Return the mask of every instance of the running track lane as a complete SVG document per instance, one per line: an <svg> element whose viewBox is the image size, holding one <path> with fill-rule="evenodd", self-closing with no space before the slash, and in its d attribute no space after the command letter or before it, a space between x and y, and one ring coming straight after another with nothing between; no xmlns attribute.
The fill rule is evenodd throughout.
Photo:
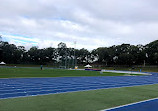
<svg viewBox="0 0 158 111"><path fill-rule="evenodd" d="M12 98L19 97L32 96L50 94L61 93L68 92L79 91L90 90L101 89L112 88L121 87L134 86L141 85L154 84L158 84L158 78L157 74L153 74L153 76L127 76L107 77L67 77L47 78L18 78L0 79L0 99Z"/></svg>
<svg viewBox="0 0 158 111"><path fill-rule="evenodd" d="M135 103L121 106L117 107L104 110L101 111L158 111L158 98L155 99L152 99L148 100Z"/></svg>

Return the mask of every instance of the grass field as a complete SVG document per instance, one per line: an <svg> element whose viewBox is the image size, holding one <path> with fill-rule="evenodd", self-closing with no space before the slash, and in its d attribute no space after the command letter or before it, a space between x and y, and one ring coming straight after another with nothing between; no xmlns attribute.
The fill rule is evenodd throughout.
<svg viewBox="0 0 158 111"><path fill-rule="evenodd" d="M17 98L0 100L0 111L95 111L113 107L117 106L131 103L149 99L158 97L158 84L154 84L156 85L149 85L130 87L119 88L105 89L88 91L78 92L67 93L57 94L38 96L29 97Z"/></svg>
<svg viewBox="0 0 158 111"><path fill-rule="evenodd" d="M115 107L121 105L127 104L144 100L153 98L158 97L158 84L154 84L156 85L149 85L139 86L129 87L117 88L105 89L95 90L76 92L67 93L55 94L36 96L25 97L8 99L0 99L0 111L94 111L101 110L107 108ZM75 70L53 69L48 69L40 70L40 68L0 68L0 78L8 78L29 77L60 77L81 76L124 76L129 74L119 73L104 72L102 75L100 72L94 71Z"/></svg>
<svg viewBox="0 0 158 111"><path fill-rule="evenodd" d="M96 68L110 70L115 70L113 69L117 70L121 70L130 71L130 70L137 71L139 72L141 68L142 73L143 72L158 72L158 66L153 67L151 66L144 66L146 67L142 66L143 67L139 66L135 66L134 70L133 68L132 70L132 65L131 67L127 67L126 65L126 67L119 65L121 66L119 66L115 67L117 66L111 67L94 67L93 65L93 68ZM40 65L37 65L33 64L35 65L31 64L8 64L5 66L10 66L25 67L40 67ZM46 65L42 65L45 67L58 67L60 66ZM85 67L83 65L78 67L81 68L83 69Z"/></svg>
<svg viewBox="0 0 158 111"><path fill-rule="evenodd" d="M0 78L10 78L25 77L62 77L83 76L123 76L128 75L130 74L118 73L105 72L102 74L99 73L101 72L93 71L77 70L72 70L56 69L47 69L41 70L38 68L0 68ZM133 73L132 75L134 75Z"/></svg>

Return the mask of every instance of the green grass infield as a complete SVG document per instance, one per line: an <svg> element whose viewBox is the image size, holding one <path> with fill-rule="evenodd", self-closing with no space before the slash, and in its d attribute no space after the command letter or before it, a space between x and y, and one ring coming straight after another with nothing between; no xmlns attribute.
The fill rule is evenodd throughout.
<svg viewBox="0 0 158 111"><path fill-rule="evenodd" d="M141 86L127 87L119 88L105 89L86 91L77 92L65 93L58 94L44 95L38 96L26 97L7 99L1 99L0 102L0 111L96 111L104 109L118 106L136 102L149 99L158 97L158 84L154 84L156 85L147 85Z"/></svg>
<svg viewBox="0 0 158 111"><path fill-rule="evenodd" d="M57 69L46 69L40 70L40 68L0 68L0 78L10 78L27 77L67 77L84 76L126 76L131 75L129 74L121 73L105 72L101 74L99 74L101 73L97 71L93 71L77 70L73 70ZM132 74L133 75L141 75L139 74Z"/></svg>

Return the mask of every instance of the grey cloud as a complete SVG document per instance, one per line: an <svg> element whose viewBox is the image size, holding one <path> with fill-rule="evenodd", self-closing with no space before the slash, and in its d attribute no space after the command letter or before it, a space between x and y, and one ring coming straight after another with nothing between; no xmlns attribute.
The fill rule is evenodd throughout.
<svg viewBox="0 0 158 111"><path fill-rule="evenodd" d="M24 36L27 36L40 39L40 40L51 40L56 44L59 40L69 44L74 41L77 41L78 48L87 47L90 49L96 48L102 46L110 46L116 44L126 43L137 44L145 44L157 39L158 39L158 35L157 31L158 27L158 8L157 6L158 2L155 0L120 0L122 1L114 0L79 0L20 0L1 0L0 9L0 33L17 34ZM47 43L50 45L53 43ZM45 47L42 44L41 47ZM47 41L45 41L45 45Z"/></svg>

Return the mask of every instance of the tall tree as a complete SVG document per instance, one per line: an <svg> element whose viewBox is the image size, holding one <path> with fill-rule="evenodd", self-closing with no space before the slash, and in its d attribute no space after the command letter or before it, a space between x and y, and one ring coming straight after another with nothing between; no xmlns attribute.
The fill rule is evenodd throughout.
<svg viewBox="0 0 158 111"><path fill-rule="evenodd" d="M155 64L157 64L158 66L158 40L156 40L146 45L146 52L147 62L154 65Z"/></svg>

